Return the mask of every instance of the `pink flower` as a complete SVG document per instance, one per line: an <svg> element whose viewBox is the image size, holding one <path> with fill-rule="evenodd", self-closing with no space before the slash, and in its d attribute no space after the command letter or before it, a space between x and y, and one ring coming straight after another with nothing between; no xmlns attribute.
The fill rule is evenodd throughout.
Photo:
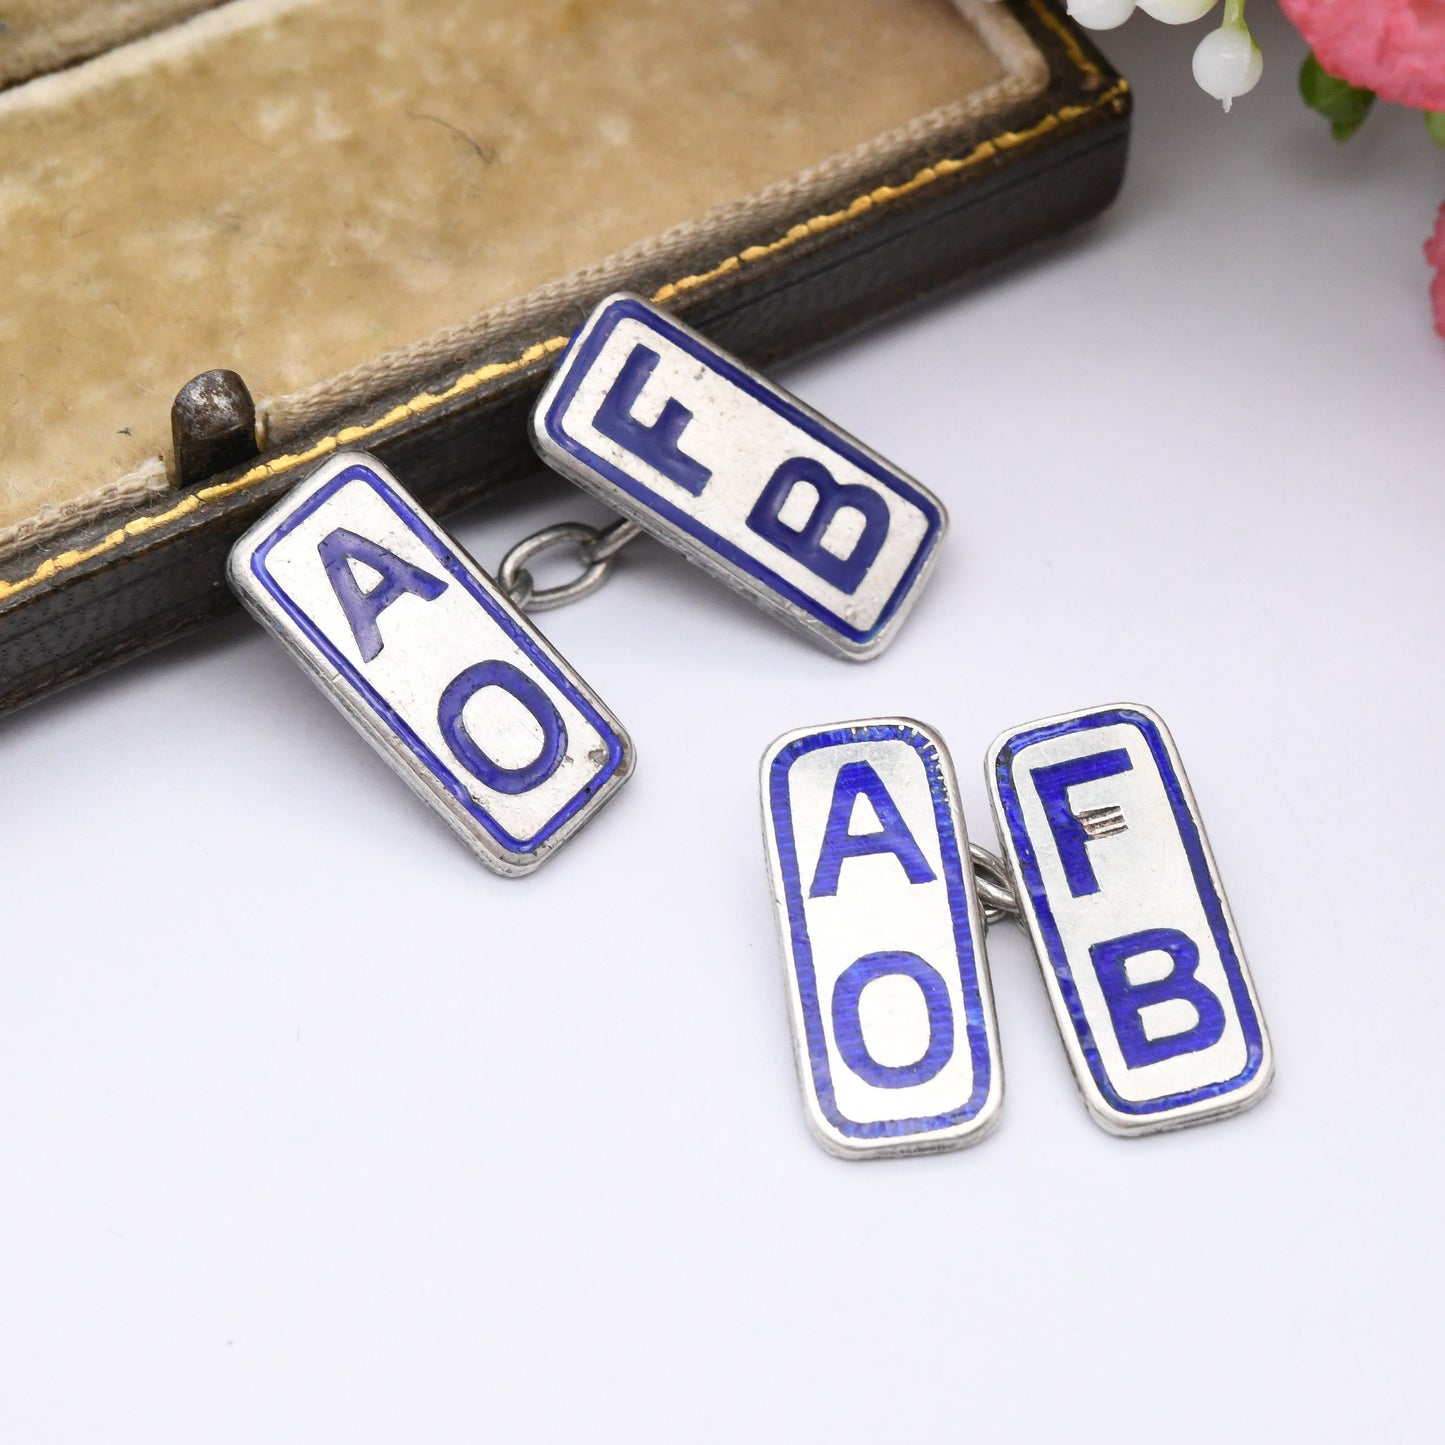
<svg viewBox="0 0 1445 1445"><path fill-rule="evenodd" d="M1383 99L1423 110L1445 110L1445 0L1281 0L1282 8L1312 48L1318 61L1329 73L1359 87L1371 89Z"/></svg>
<svg viewBox="0 0 1445 1445"><path fill-rule="evenodd" d="M1280 0L1283 9L1311 47L1320 65L1333 76L1374 92L1384 100L1427 111L1445 111L1445 0ZM1445 338L1445 208L1441 207L1433 234L1424 249L1426 260L1437 269L1431 289L1436 331Z"/></svg>
<svg viewBox="0 0 1445 1445"><path fill-rule="evenodd" d="M1424 248L1426 260L1438 270L1431 287L1431 293L1437 333L1445 338L1445 204L1442 205L1438 214L1434 233Z"/></svg>

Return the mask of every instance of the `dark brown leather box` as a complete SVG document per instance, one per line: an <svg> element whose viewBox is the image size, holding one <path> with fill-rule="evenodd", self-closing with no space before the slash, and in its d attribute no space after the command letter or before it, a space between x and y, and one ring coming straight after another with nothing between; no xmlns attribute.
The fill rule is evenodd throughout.
<svg viewBox="0 0 1445 1445"><path fill-rule="evenodd" d="M525 418L557 352L600 296L623 288L651 296L751 363L766 367L1096 214L1118 191L1127 152L1128 88L1045 0L415 0L127 0L13 0L0 36L0 218L5 280L0 320L0 709L9 709L165 641L232 606L222 570L229 544L318 460L342 445L376 452L425 505L442 515L537 470ZM239 372L257 401L224 450L206 447L194 388L172 434L172 400L189 378L217 367Z"/></svg>

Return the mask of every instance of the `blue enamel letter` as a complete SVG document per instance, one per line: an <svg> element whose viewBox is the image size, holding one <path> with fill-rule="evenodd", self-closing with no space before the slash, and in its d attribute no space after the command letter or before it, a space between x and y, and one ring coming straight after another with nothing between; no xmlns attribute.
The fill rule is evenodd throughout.
<svg viewBox="0 0 1445 1445"><path fill-rule="evenodd" d="M1090 953L1126 1067L1135 1068L1212 1047L1222 1036L1227 1021L1218 997L1194 977L1200 961L1199 949L1189 937L1176 929L1154 928L1091 946ZM1141 1011L1146 1007L1179 999L1194 1007L1198 1020L1185 1031L1150 1040L1144 1031ZM1128 979L1126 961L1149 952L1165 952L1173 959L1170 973L1162 979L1136 984Z"/></svg>
<svg viewBox="0 0 1445 1445"><path fill-rule="evenodd" d="M371 662L384 648L377 620L381 612L405 594L414 594L429 602L446 590L446 584L379 545L345 528L334 529L317 545L320 558L365 662ZM380 573L382 578L368 591L362 592L351 565L353 559Z"/></svg>
<svg viewBox="0 0 1445 1445"><path fill-rule="evenodd" d="M799 456L782 463L775 471L748 516L747 525L754 532L841 591L850 594L857 590L881 548L889 530L889 505L879 493L862 485L839 483L820 462ZM862 514L865 526L848 557L839 558L822 545L823 537L837 513L848 507ZM782 521L780 514L796 485L805 483L816 489L817 501L805 526L796 530Z"/></svg>
<svg viewBox="0 0 1445 1445"><path fill-rule="evenodd" d="M810 898L837 895L841 865L846 858L890 852L897 857L911 884L933 882L935 875L875 769L865 761L852 761L839 768ZM848 832L856 800L861 795L867 797L881 825L881 831L855 835Z"/></svg>
<svg viewBox="0 0 1445 1445"><path fill-rule="evenodd" d="M438 722L442 735L460 762L487 787L501 794L516 795L530 791L554 773L566 754L567 731L559 712L543 690L514 664L497 659L472 665L461 673L446 688L439 703ZM471 737L463 717L463 709L475 694L490 686L502 687L526 708L542 731L542 746L535 760L519 768L503 768L492 760Z"/></svg>
<svg viewBox="0 0 1445 1445"><path fill-rule="evenodd" d="M633 349L595 415L593 425L601 433L695 496L700 495L712 475L712 471L681 451L680 438L694 414L674 398L667 399L656 422L649 426L637 421L631 412L642 390L659 363L659 354L640 344Z"/></svg>
<svg viewBox="0 0 1445 1445"><path fill-rule="evenodd" d="M903 1088L925 1083L937 1076L954 1054L954 1016L943 977L930 965L914 953L898 951L868 954L851 964L838 979L832 999L832 1017L835 1041L842 1059L852 1071L872 1085L885 1088ZM890 976L910 977L919 987L927 1010L929 1025L929 1042L921 1057L908 1065L885 1065L872 1058L863 1039L859 1007L863 987L877 979Z"/></svg>
<svg viewBox="0 0 1445 1445"><path fill-rule="evenodd" d="M1069 804L1068 791L1075 786L1130 771L1133 766L1127 749L1117 749L1032 769L1031 777L1047 818L1072 895L1078 897L1099 892L1099 884L1087 852L1088 834Z"/></svg>

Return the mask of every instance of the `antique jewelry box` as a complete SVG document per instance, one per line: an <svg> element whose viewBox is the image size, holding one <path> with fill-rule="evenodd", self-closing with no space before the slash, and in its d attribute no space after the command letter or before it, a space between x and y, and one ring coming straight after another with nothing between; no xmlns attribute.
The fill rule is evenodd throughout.
<svg viewBox="0 0 1445 1445"><path fill-rule="evenodd" d="M600 296L626 289L648 298L757 366L821 343L1096 213L1114 197L1124 171L1129 91L1045 0L408 0L131 0L20 0L0 28L0 222L6 277L0 325L0 708L11 708L167 640L235 605L223 579L228 547L289 488L335 449L361 447L383 459L427 509L443 515L537 469L525 419L559 352Z"/></svg>

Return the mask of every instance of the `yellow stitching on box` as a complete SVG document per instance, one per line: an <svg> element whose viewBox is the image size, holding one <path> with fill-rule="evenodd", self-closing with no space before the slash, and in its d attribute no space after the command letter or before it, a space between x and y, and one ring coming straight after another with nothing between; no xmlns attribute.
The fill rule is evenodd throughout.
<svg viewBox="0 0 1445 1445"><path fill-rule="evenodd" d="M133 519L86 549L68 550L40 562L31 574L13 582L0 580L0 602L10 598L56 575L120 547L125 541L163 527L199 509L203 503L222 500L377 433L409 417L419 415L495 379L512 374L566 347L570 337L558 336L533 344L512 361L490 363L463 375L439 393L421 393L370 422L345 427L300 452L283 455L259 464L231 482L198 489L164 512ZM659 304L748 264L773 256L809 238L831 230L875 206L886 205L1095 111L1118 105L1130 87L1122 79L1088 105L1063 106L1024 131L1007 132L980 143L963 158L943 158L897 186L882 186L853 200L846 207L793 226L773 242L749 246L705 272L684 277L657 289L652 299ZM1037 0L1029 0L1041 19L1059 34L1082 69L1099 75L1069 34Z"/></svg>
<svg viewBox="0 0 1445 1445"><path fill-rule="evenodd" d="M1102 71L1087 55L1074 32L1041 0L1029 0L1030 6L1040 22L1058 38L1072 61L1096 85L1102 78Z"/></svg>
<svg viewBox="0 0 1445 1445"><path fill-rule="evenodd" d="M769 244L752 246L708 270L665 285L654 293L653 301L662 304L685 292L710 282L737 267L740 261L753 262L778 253L808 238L834 229L874 206L886 204L920 190L941 179L970 168L1001 152L1014 148L1105 105L1113 105L1127 90L1127 83L1122 81L1088 105L1064 107L1042 118L1036 125L1022 132L1005 132L980 143L964 158L947 158L921 170L907 181L895 186L883 186L855 199L847 207L794 226L784 236Z"/></svg>

